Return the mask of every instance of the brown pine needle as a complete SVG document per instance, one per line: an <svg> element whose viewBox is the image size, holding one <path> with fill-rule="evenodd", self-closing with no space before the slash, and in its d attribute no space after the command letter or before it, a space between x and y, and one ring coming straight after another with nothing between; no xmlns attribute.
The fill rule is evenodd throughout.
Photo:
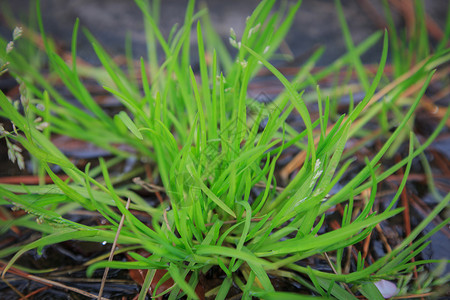
<svg viewBox="0 0 450 300"><path fill-rule="evenodd" d="M27 273L23 271L17 269L12 266L8 271L8 273L30 280L43 284L49 287L57 287L64 290L69 290L87 297L93 298L97 298L97 295L87 292L83 290L66 285L55 281L43 278L33 275ZM0 270L4 269L6 264L0 261ZM23 298L28 296L23 295L19 292L18 294ZM98 299L105 300L110 300L107 298L102 297ZM2 279L10 286L4 277ZM12 289L17 291L13 286Z"/></svg>
<svg viewBox="0 0 450 300"><path fill-rule="evenodd" d="M113 244L111 250L108 261L112 261L116 247L119 235L124 222L125 216L123 213L117 230ZM104 288L107 276L109 271L109 267L106 267L103 275L99 292L97 299L99 300L102 299L102 295ZM126 209L128 210L129 208L131 199L129 197L126 204Z"/></svg>

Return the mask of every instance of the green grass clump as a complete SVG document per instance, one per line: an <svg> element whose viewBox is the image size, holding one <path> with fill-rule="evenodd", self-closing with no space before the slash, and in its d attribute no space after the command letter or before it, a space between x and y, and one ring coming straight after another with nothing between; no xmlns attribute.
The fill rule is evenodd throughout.
<svg viewBox="0 0 450 300"><path fill-rule="evenodd" d="M140 298L144 298L157 268L167 270L164 280L172 278L176 284L165 292L172 299L185 295L189 298L198 298L195 289L202 275L212 268L222 269L225 278L222 284L206 292L206 296L224 299L234 284L240 290L243 298L292 299L296 295L275 291L270 276L284 277L300 283L315 295L353 300L358 292L374 300L382 296L373 283L382 279L400 279L415 267L436 261L409 262L428 245L427 238L446 224L448 220L418 238L427 224L449 204L449 195L443 197L427 218L399 245L389 254L368 266L359 252L355 270L348 274L343 271L343 249L364 240L378 224L402 211L396 204L408 176L413 159L422 153L444 126L450 110L427 141L419 145L409 123L434 73L433 69L448 60L449 51L445 49L428 58L424 64L384 94L384 101L374 102L375 93L382 88L386 79L383 74L388 54L388 35L384 34L383 49L376 74L369 76L360 62L359 56L383 35L378 32L360 45L354 46L347 28L343 26L350 52L317 74L310 72L323 51L319 50L308 60L293 79L289 80L269 62L287 33L301 2L272 13L275 0L262 1L248 19L240 41L233 31L229 40L238 52L233 59L211 27L206 10L194 13L194 0L188 3L184 24L165 40L158 27L158 2L135 1L143 13L148 44L148 61L141 58L138 72L141 80L136 79L132 56L128 58L129 74L118 66L89 32L85 31L103 68L86 68L77 64L76 47L79 23L75 23L72 42L72 60L69 64L58 55L45 33L39 11L38 19L49 69L64 85L76 101L67 99L56 89L51 77L42 75L38 67L30 66L26 53L15 49L1 54L11 73L21 82L21 101L9 99L0 93L0 116L11 120L13 131L2 130L1 134L13 148L18 143L31 154L41 175L49 174L55 184L34 186L0 185L1 205L24 209L30 214L7 222L1 221L3 234L14 225L42 231L42 238L23 246L0 250L0 258L15 254L3 271L4 275L26 251L69 240L114 242L122 214L125 218L117 243L135 247L127 252L135 262L102 261L88 267L88 275L98 268L149 269ZM343 156L348 139L355 136L381 111L393 110L400 95L417 80L424 80L424 84L403 112L394 132L386 132L384 145L350 181L341 180L354 161ZM330 117L330 101L321 101L320 88L316 88L320 115L316 121L312 120L302 90L345 66L356 69L366 96L345 115ZM166 200L156 207L151 206L135 192L136 185L119 185L114 182L135 176L137 170L119 176L111 173L114 166L129 157L136 157L154 167L153 178L160 179ZM113 157L81 170L50 142L51 134L61 134L92 143L110 152ZM264 66L284 85L285 89L271 104L262 104L247 96L248 84ZM290 146L305 152L305 161L283 189L278 189L277 160ZM374 212L374 205L378 184L404 166L405 176L386 211ZM123 110L111 117L103 110L83 83L85 77L93 78L123 104ZM408 156L390 168L380 169L380 162L405 129L410 142ZM86 226L64 217L68 212L80 207L100 213L109 223L104 226ZM326 220L326 211L341 202L345 207L340 229L319 233ZM333 254L330 264L335 273L330 273L297 263L317 255L328 257ZM196 27L200 71L197 77L190 66L190 32ZM301 116L306 128L301 132L287 123L286 118L295 112ZM364 200L359 214L354 213L355 197L368 188L372 192ZM53 171L56 164L71 180L62 180ZM132 211L142 211L149 215L147 222L138 219ZM135 252L139 247L153 254L147 258ZM330 193L338 183L343 185L339 192ZM127 145L133 151L126 151L117 145ZM125 207L126 199L131 199L130 210ZM5 49L7 41L1 40L0 48ZM164 51L161 60L156 45Z"/></svg>

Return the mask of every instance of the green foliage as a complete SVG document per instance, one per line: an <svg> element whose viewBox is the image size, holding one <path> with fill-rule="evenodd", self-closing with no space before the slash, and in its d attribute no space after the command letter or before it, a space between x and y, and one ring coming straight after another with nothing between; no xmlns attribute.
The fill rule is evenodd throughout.
<svg viewBox="0 0 450 300"><path fill-rule="evenodd" d="M293 294L276 292L268 275L273 274L299 282L318 295L349 300L355 296L344 288L347 284L373 300L381 296L372 281L402 275L413 267L410 259L427 245L426 239L449 220L421 238L416 239L428 223L449 204L448 194L402 244L385 257L367 267L359 259L357 270L349 274L343 274L342 262L343 250L367 237L377 224L399 213L402 208L393 208L405 184L413 159L421 154L444 126L450 110L431 137L422 145L414 146L415 136L409 133L410 145L409 156L385 171L377 167L402 132L411 132L408 124L434 73L432 69L448 60L448 50L438 53L388 93L385 101L373 102L374 93L381 88L388 52L388 37L385 32L379 67L374 77L364 70L359 57L382 36L378 32L359 45L354 45L338 1L337 6L349 52L330 66L314 74L309 73L324 50L318 50L290 81L269 61L283 40L302 1L273 13L274 0L262 1L250 17L241 38L231 31L230 44L238 49L234 60L212 29L205 9L194 14L194 2L189 0L184 24L179 28L174 27L168 39L164 38L158 27L158 0L150 6L145 0L134 0L143 13L148 43L148 63L140 59L141 83L121 69L87 30L85 32L103 68L83 67L77 64L76 47L79 23L75 23L72 42L72 63L68 64L55 51L45 33L39 10L37 15L49 66L78 103L65 98L39 69L27 64L26 52L12 51L8 52L9 70L22 84L24 90L20 103L0 94L0 115L14 124L14 131L8 132L1 128L1 134L16 151L14 155L18 161L19 144L40 162L41 174L47 173L54 180L52 185L30 186L0 185L1 204L24 209L43 222L37 226L28 215L9 221L1 221L3 232L15 225L41 230L42 238L23 247L0 251L0 258L15 253L4 273L28 250L68 240L113 242L120 218L116 208L126 217L118 242L145 249L153 255L145 258L130 250L135 262L102 261L90 266L87 271L90 276L95 269L106 267L130 269L165 269L176 284L169 292L169 298L176 298L180 290L190 298L196 298L195 289L199 275L214 267L220 268L228 277L209 294L219 299L225 298L233 283L241 289L244 298L293 299ZM420 79L426 82L411 102L394 132L386 136L385 144L374 157L367 159L366 166L338 191L329 196L353 162L345 159L344 149L349 138L353 137L381 111L387 111L395 107L398 95ZM117 186L110 172L112 165L130 156L149 162L155 167L168 200L156 208L151 206L128 186ZM330 101L323 101L317 81L344 67L355 68L366 95L363 100L350 109L348 116L330 117ZM80 170L49 141L50 134L62 134L94 144L110 152L115 157L107 162L100 158L98 168ZM271 104L262 104L247 96L248 84L262 67L266 68L284 85L285 89ZM306 151L306 161L281 192L277 188L277 160L289 146ZM377 184L406 165L405 177L389 208L382 212L373 212ZM82 82L85 77L93 78L123 104L123 110L113 116L107 115ZM68 220L64 214L77 207L98 211L110 224L105 226L87 226ZM304 258L336 252L335 273L329 273L295 264ZM347 203L341 229L318 234L326 218L326 210L339 203ZM320 117L313 123L303 90L308 86L316 87ZM196 26L200 72L197 78L190 66L190 31ZM354 197L371 186L372 192L358 216L353 217ZM149 213L152 224L151 228L125 208L124 198L131 198L131 209ZM299 113L305 125L306 130L299 132L285 121L291 113ZM59 165L72 181L62 181L52 170L51 165ZM34 121L37 117L48 125L43 131ZM157 42L163 50L163 64L156 48ZM154 272L149 272L144 285L149 286ZM125 151L116 145L128 145L134 151ZM5 48L8 42L0 40L0 48Z"/></svg>

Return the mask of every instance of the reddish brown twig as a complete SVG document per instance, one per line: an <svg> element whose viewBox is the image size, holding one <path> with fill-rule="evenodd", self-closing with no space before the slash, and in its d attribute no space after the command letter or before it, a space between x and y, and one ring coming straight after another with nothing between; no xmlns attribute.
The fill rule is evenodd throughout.
<svg viewBox="0 0 450 300"><path fill-rule="evenodd" d="M25 175L21 176L16 176L0 177L0 183L5 184L18 184L33 185L37 185L40 183L39 180L39 176L31 175ZM54 182L53 181L50 176L48 176L48 175L44 177L44 183L47 184L51 184ZM66 175L59 175L58 177L62 180L64 181L70 178Z"/></svg>

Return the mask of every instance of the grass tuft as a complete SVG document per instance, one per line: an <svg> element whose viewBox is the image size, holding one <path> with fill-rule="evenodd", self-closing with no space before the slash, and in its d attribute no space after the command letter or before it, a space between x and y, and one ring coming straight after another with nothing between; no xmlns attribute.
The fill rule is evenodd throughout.
<svg viewBox="0 0 450 300"><path fill-rule="evenodd" d="M450 197L439 195L428 167L429 187L440 201L427 217L395 248L378 259L369 259L361 245L379 225L403 211L397 201L404 190L415 158L420 156L446 125L449 108L427 141L419 143L411 124L428 86L442 74L441 66L450 60L449 51L439 45L437 53L431 54L420 1L414 1L419 20L416 28L421 34L406 46L400 42L388 14L389 31L384 32L382 53L376 72L369 72L361 62L360 56L382 37L383 33L376 33L358 45L354 45L339 0L335 4L349 53L317 72L313 68L323 52L320 48L308 59L294 76L288 79L271 61L293 22L302 1L274 9L275 0L262 0L247 21L241 38L231 31L230 42L237 52L234 59L212 27L206 8L194 13L194 1L188 1L184 23L179 27L174 26L167 40L158 28L159 1L134 0L143 13L147 42L147 57L135 61L127 45L127 67L118 65L89 31L84 30L102 66L84 66L77 61L78 19L74 24L70 62L64 61L45 32L37 0L37 20L50 74L44 74L42 67L27 64L30 49L18 50L5 40L0 39L0 72L8 72L20 82L21 99L10 99L0 92L0 116L6 119L12 130L0 126L0 137L5 139L12 160L24 168L23 148L38 164L40 177L49 176L54 184L26 185L0 184L1 208L24 209L27 215L1 222L3 234L17 226L41 232L42 237L21 247L13 246L0 250L0 258L12 256L2 272L5 277L26 251L71 240L118 243L134 261L106 261L106 257L89 265L86 271L89 277L99 268L147 270L139 299L144 299L151 286L153 296L201 298L196 288L209 270L223 274L223 282L204 294L222 300L235 292L244 298L291 299L319 296L324 298L353 299L361 295L371 299L382 299L381 294L375 283L381 279L396 280L402 297L413 291L407 287L407 274L417 267L434 261L411 261L428 246L427 238L448 223L448 218L426 234L422 231L447 207ZM90 162L82 169L51 142L54 135L63 135L90 143L107 151L110 157ZM263 68L284 86L285 90L268 104L249 97L249 85ZM355 90L364 90L364 98L359 102L354 99L351 85L322 87L321 80L343 70L356 70L358 81ZM85 84L86 79L95 79L106 93L121 102L120 111L111 114L105 111ZM377 192L388 177L404 168L404 176L389 204L380 207ZM68 211L83 209L99 213L106 225L87 225L71 219ZM301 284L309 292L307 296L277 290L272 278L280 278ZM376 139L384 144L362 162L350 157ZM200 74L195 74L191 66L190 38L193 28L196 33ZM331 99L350 92L348 114L338 114ZM133 158L146 167L117 174L118 163ZM390 165L387 159L409 140L407 156ZM386 68L390 41L395 82L388 84ZM152 205L137 192L143 186L159 200L159 205ZM330 271L322 270L308 261L317 257L327 261ZM405 57L402 52L417 46L417 57ZM341 208L342 213L336 227L330 215ZM280 161L293 152L298 153L286 166ZM158 288L170 280L174 284L158 295ZM156 270L166 272L154 286ZM18 28L14 32L13 45L20 43ZM301 120L301 126L290 123L290 116ZM54 76L60 81L67 93L62 94ZM376 123L382 130L367 135ZM356 140L361 141L351 150L348 145ZM311 111L313 104L317 104L316 117ZM150 256L144 257L138 249L146 251ZM147 178L129 181L137 175Z"/></svg>

